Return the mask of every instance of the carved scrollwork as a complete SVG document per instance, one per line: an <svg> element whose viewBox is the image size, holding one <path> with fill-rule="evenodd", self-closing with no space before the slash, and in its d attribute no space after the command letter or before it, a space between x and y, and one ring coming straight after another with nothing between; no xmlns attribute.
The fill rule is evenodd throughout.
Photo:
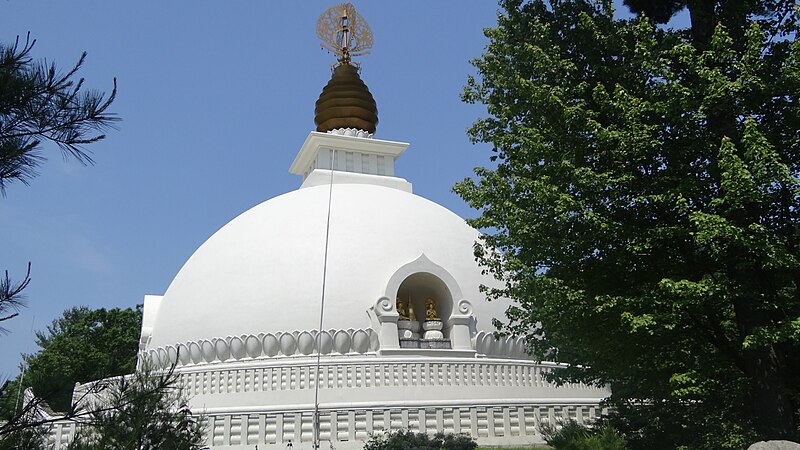
<svg viewBox="0 0 800 450"><path fill-rule="evenodd" d="M379 318L383 317L392 316L399 316L396 306L395 301L393 301L387 297L380 297L376 302L373 308L376 314Z"/></svg>
<svg viewBox="0 0 800 450"><path fill-rule="evenodd" d="M472 305L468 300L463 299L458 301L457 308L457 314L465 316L469 316L473 314L473 310Z"/></svg>

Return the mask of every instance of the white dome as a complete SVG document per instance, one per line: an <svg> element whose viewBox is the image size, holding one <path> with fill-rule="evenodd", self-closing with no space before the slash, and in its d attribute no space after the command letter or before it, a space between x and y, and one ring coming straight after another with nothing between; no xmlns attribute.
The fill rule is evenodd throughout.
<svg viewBox="0 0 800 450"><path fill-rule="evenodd" d="M267 333L317 330L319 325L329 185L302 188L261 203L233 220L218 231L195 252L176 276L160 302L148 347L153 348L206 339ZM473 255L473 246L479 235L463 219L439 205L403 190L372 184L336 184L332 186L327 272L323 330L366 329L372 327L367 310L382 296L391 298L398 293L386 291L390 280L400 268L421 258L445 270L460 289L461 298L471 302L477 322L472 329L492 330L491 317L502 317L507 304L485 301L478 288L482 284L493 284L493 280L481 274ZM452 303L441 308L452 308Z"/></svg>
<svg viewBox="0 0 800 450"><path fill-rule="evenodd" d="M140 362L158 368L174 367L193 411L201 411L208 419L208 446L220 450L263 448L280 450L289 444L309 445L317 423L318 438L341 450L360 450L370 431L469 432L485 446L521 446L544 442L536 430L544 417L550 424L562 418L592 419L600 413L599 401L609 395L607 389L575 384L559 387L547 381L547 374L557 366L529 359L523 337L494 337L492 318L502 318L508 301L487 302L478 287L498 283L480 271L472 252L479 234L451 211L411 193L411 184L394 175L394 162L408 144L349 136L311 132L289 171L304 177L301 188L255 206L220 229L191 256L162 296L145 296ZM323 329L319 330L323 272L327 266ZM91 386L76 388L77 399L91 391ZM417 321L401 301L411 301ZM437 321L428 306L435 298Z"/></svg>

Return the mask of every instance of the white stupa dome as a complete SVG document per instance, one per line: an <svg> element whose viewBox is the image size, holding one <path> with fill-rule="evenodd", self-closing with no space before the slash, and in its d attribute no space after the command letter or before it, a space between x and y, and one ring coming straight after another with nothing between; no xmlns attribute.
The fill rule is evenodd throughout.
<svg viewBox="0 0 800 450"><path fill-rule="evenodd" d="M326 441L340 449L360 449L370 433L402 429L423 432L469 432L483 445L519 445L543 442L539 426L566 420L586 421L601 414L600 400L608 395L607 389L579 384L558 386L547 381L546 374L558 366L529 359L523 338L495 337L492 319L502 318L509 301L487 302L479 287L499 283L481 271L472 252L480 234L447 209L412 193L411 183L394 175L394 163L409 144L378 140L354 130L336 130L332 133L311 132L289 170L303 177L301 188L259 204L228 223L201 245L179 272L163 296L145 296L141 343L142 364L175 371L192 410L204 414L209 448L219 450L287 447ZM75 398L88 394L92 385L76 387Z"/></svg>
<svg viewBox="0 0 800 450"><path fill-rule="evenodd" d="M483 446L521 447L544 442L540 428L567 420L588 421L600 415L608 389L580 384L556 385L546 377L558 365L534 360L526 354L523 337L495 337L492 319L503 318L508 300L486 301L481 285L496 287L498 282L481 271L472 252L480 234L447 209L412 193L412 184L394 175L394 163L409 144L372 139L377 123L377 105L350 61L349 46L342 44L338 66L316 105L315 116L318 131L310 133L289 170L304 179L299 189L263 202L237 217L204 242L179 271L163 296L145 295L139 366L173 372L191 411L202 419L208 447L215 450L310 448L361 449L370 435L405 429L417 433L470 433ZM52 437L63 449L79 429L70 420L55 422ZM342 28L357 15L347 3L325 11ZM97 391L92 383L76 387L72 398L77 402Z"/></svg>
<svg viewBox="0 0 800 450"><path fill-rule="evenodd" d="M331 340L336 332L347 331L349 340L356 339L355 330L363 330L360 341L370 341L369 345L334 349L341 353L375 351L398 348L397 339L379 339L385 313L398 314L393 301L399 297L410 301L413 310L424 314L426 299L433 298L443 325L443 334L450 340L451 320L462 316L461 342L453 342L454 348L473 350L470 341L479 329L492 330L491 318L502 317L506 303L485 301L479 286L497 284L491 277L482 274L473 255L473 247L479 236L464 220L440 205L413 194L410 183L393 175L394 161L409 144L365 138L314 132L309 135L291 169L305 179L299 189L266 201L235 218L207 240L184 265L162 297L147 296L141 348L172 360L183 350L183 362L225 362L230 352L241 357L292 356L285 348L278 354L265 349L291 333L294 342L282 342L300 354L310 354L314 348L300 345L298 334L303 332L316 336L322 312L322 328ZM249 351L236 353L248 337L252 337ZM323 301L323 272L325 272L325 293Z"/></svg>
<svg viewBox="0 0 800 450"><path fill-rule="evenodd" d="M164 295L154 326L150 347L159 347L200 340L250 334L314 330L319 328L323 269L325 265L326 230L329 230L323 330L368 329L372 324L366 311L381 297L395 298L397 292L386 292L389 281L400 268L422 257L449 272L460 289L461 298L452 299L452 292L437 307L441 316L449 316L454 300L468 299L474 307L478 327L491 330L491 317L502 317L505 304L485 302L479 288L480 283L494 283L490 278L482 276L472 254L472 248L479 235L461 218L439 205L404 190L375 184L351 184L349 179L327 184L302 188L261 203L228 223L201 246L182 268ZM331 199L329 227L327 221L329 194Z"/></svg>

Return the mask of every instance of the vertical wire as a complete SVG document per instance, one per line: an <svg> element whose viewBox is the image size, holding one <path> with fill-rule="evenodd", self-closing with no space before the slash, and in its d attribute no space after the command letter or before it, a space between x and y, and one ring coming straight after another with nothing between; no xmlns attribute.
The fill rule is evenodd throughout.
<svg viewBox="0 0 800 450"><path fill-rule="evenodd" d="M336 152L331 148L331 159L330 174L328 198L325 241L323 265L322 284L319 321L319 325L316 337L316 343L317 357L315 374L314 417L313 415L314 437L313 449L318 449L320 445L319 401L319 393L321 354L320 344L323 327L324 310L326 286L330 225L331 210L333 181Z"/></svg>
<svg viewBox="0 0 800 450"><path fill-rule="evenodd" d="M28 363L24 361L22 367L21 373L18 385L17 397L16 399L14 413L15 415L19 411L20 403L22 396L25 375ZM31 334L34 335L34 330L35 315L33 315L31 323ZM25 433L20 433L19 445L22 449L22 440ZM25 410L27 405L23 404L22 406Z"/></svg>

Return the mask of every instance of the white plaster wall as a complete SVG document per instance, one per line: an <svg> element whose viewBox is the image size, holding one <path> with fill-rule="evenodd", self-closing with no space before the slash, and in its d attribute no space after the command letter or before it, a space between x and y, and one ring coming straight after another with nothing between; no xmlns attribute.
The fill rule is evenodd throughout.
<svg viewBox="0 0 800 450"><path fill-rule="evenodd" d="M568 419L587 422L601 413L600 401L610 394L605 388L580 384L554 385L546 380L546 372L559 369L556 364L496 358L428 358L412 355L402 357L348 356L323 357L317 377L315 358L306 357L207 364L177 368L179 382L193 412L203 417L207 426L205 432L208 445L215 450L246 449L258 444L260 448L278 448L292 441L296 449L308 447L313 437L314 391L319 379L320 438L343 450L360 448L370 432L405 429L417 432L469 432L482 445L523 446L541 442L540 425ZM65 421L54 424L50 435L57 448L64 448L74 435L75 424Z"/></svg>
<svg viewBox="0 0 800 450"><path fill-rule="evenodd" d="M297 190L266 201L237 217L208 239L185 264L164 295L154 325L150 348L197 340L264 332L318 329L329 186L321 185ZM397 269L424 254L434 263L446 269L457 281L465 298L473 303L478 329L492 330L491 317L502 317L507 304L500 302L487 303L477 289L481 283L492 284L493 280L481 275L471 251L478 234L454 213L419 196L394 188L363 184L333 184L324 329L368 328L370 324L366 311L384 293L388 281Z"/></svg>
<svg viewBox="0 0 800 450"><path fill-rule="evenodd" d="M432 434L438 431L449 433L469 433L483 447L529 447L534 444L545 444L540 430L543 424L557 424L569 419L582 423L590 423L605 411L596 404L576 402L527 404L514 402L502 404L480 405L432 405L421 407L342 408L321 410L319 415L321 448L333 448L339 450L361 450L371 433L405 430ZM313 448L313 410L297 410L211 414L202 416L206 437L206 444L213 450L287 449L290 442L293 449ZM76 423L63 421L52 424L49 436L50 440L56 450L66 449L76 430Z"/></svg>
<svg viewBox="0 0 800 450"><path fill-rule="evenodd" d="M419 358L415 357L373 358L331 357L322 360L318 376L314 358L299 358L282 361L255 361L249 363L209 365L180 369L180 382L194 409L211 413L248 412L313 408L316 382L319 377L319 400L321 407L332 409L346 407L370 408L381 407L419 407L432 404L487 404L517 402L525 403L598 402L610 394L606 388L578 384L556 385L545 380L545 374L554 369L554 364L538 364L528 361L475 358Z"/></svg>

